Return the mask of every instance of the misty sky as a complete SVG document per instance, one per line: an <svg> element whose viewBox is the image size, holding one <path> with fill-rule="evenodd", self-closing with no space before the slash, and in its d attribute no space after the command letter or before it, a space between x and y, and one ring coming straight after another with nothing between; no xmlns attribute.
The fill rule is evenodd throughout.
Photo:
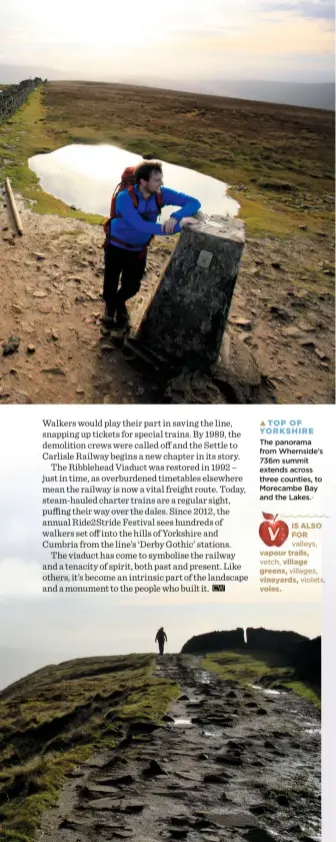
<svg viewBox="0 0 336 842"><path fill-rule="evenodd" d="M332 80L334 73L334 0L206 0L170 0L167 4L144 0L138 4L133 0L124 0L118 4L107 0L101 0L94 13L79 0L58 0L56 9L41 0L12 0L11 6L2 4L0 15L0 64L39 66L69 72L72 77L117 79L145 75L170 79L249 78L314 82Z"/></svg>

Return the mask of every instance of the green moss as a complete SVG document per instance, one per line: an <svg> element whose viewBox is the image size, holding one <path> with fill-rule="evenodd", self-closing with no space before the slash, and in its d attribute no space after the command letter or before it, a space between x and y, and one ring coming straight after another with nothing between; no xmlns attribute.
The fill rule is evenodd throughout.
<svg viewBox="0 0 336 842"><path fill-rule="evenodd" d="M286 681L285 683L288 688L293 690L296 694L301 696L313 705L319 709L321 709L321 698L314 689L302 682L294 681Z"/></svg>

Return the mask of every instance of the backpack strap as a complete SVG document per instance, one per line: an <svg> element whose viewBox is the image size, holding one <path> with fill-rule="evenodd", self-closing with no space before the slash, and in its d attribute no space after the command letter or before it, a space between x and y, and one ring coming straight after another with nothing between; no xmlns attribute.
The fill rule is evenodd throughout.
<svg viewBox="0 0 336 842"><path fill-rule="evenodd" d="M130 185L127 189L130 196L131 197L134 208L137 209L138 207L138 199L135 192L134 187L135 186Z"/></svg>
<svg viewBox="0 0 336 842"><path fill-rule="evenodd" d="M160 189L158 193L155 194L157 206L159 214L161 214L161 212L163 205L163 197L161 189Z"/></svg>
<svg viewBox="0 0 336 842"><path fill-rule="evenodd" d="M122 183L120 182L116 187L112 196L111 203L110 214L110 218L114 218L116 214L116 202L117 196L120 191L122 188Z"/></svg>
<svg viewBox="0 0 336 842"><path fill-rule="evenodd" d="M128 192L131 197L134 206L136 210L138 207L138 198L135 192L133 184L127 188ZM163 206L163 199L162 192L161 190L157 193L155 193L155 196L157 207L159 214L161 213L161 210Z"/></svg>

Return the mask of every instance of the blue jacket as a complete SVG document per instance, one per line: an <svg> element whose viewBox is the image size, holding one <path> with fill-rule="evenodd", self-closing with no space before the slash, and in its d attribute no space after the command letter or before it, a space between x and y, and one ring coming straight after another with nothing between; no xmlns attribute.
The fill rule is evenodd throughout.
<svg viewBox="0 0 336 842"><path fill-rule="evenodd" d="M153 235L168 236L157 221L159 213L155 196L153 195L146 201L136 185L134 190L138 199L138 209L134 207L132 199L127 190L123 190L118 194L116 204L116 211L119 216L110 222L110 238L115 237L127 244L118 243L110 239L109 244L132 251L141 251ZM180 206L181 209L171 214L178 222L174 230L174 234L181 232L178 221L184 217L193 215L201 208L201 202L185 194L176 192L167 188L161 187L163 206ZM145 214L147 218L143 218L141 214Z"/></svg>

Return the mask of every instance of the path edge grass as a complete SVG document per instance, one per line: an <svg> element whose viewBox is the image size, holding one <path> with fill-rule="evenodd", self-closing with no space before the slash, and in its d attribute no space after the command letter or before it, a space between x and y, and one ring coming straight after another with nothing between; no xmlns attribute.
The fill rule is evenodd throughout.
<svg viewBox="0 0 336 842"><path fill-rule="evenodd" d="M320 710L321 706L321 697L316 687L312 687L309 683L296 680L294 668L286 665L285 658L272 653L255 652L250 654L246 653L224 651L220 652L207 653L202 660L202 667L210 672L216 673L221 679L232 679L240 681L245 686L252 682L271 689L275 685L279 683L310 703Z"/></svg>

